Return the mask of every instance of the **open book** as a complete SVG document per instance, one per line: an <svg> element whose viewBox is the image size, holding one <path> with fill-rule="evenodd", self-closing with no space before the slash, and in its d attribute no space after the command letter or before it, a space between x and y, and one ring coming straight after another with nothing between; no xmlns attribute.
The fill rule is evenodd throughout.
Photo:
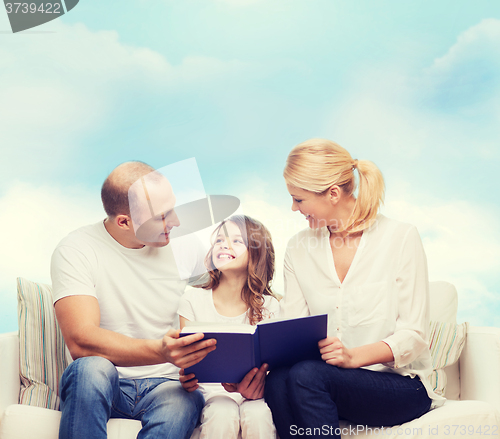
<svg viewBox="0 0 500 439"><path fill-rule="evenodd" d="M208 354L202 361L186 369L185 374L194 373L200 383L220 382L239 383L252 368L259 367L264 363L269 364L269 370L283 366L290 366L302 360L313 359L321 360L317 342L327 337L327 314L286 320L271 320L260 323L254 326L246 325L229 325L217 323L188 322L181 332L181 336L200 332L204 333L204 339L212 338L217 339L216 349Z"/></svg>

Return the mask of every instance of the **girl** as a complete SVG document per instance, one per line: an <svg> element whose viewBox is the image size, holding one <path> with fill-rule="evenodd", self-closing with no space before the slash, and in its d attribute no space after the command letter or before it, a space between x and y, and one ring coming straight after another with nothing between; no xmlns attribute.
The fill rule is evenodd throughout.
<svg viewBox="0 0 500 439"><path fill-rule="evenodd" d="M339 419L345 419L354 423L375 426L391 426L409 421L427 412L432 405L441 405L444 399L434 393L427 378L431 371L431 359L426 339L429 319L427 264L422 244L416 227L383 217L378 212L384 193L384 183L381 172L372 162L354 160L346 150L333 142L314 138L297 146L289 154L284 172L288 190L292 198L292 210L303 213L310 227L290 239L285 256L285 291L283 311L285 319L328 312L328 338L318 342L323 361L303 361L290 368L274 369L267 378L265 393L281 439L292 438L292 428L321 428L329 434L321 436L339 438ZM359 194L354 197L356 171L359 175Z"/></svg>
<svg viewBox="0 0 500 439"><path fill-rule="evenodd" d="M233 216L221 224L214 232L215 239L204 263L209 270L210 280L202 287L204 291L193 289L186 291L179 304L180 325L182 330L187 321L242 323L253 325L265 319L279 316L279 303L272 292L270 286L274 272L274 250L269 232L261 223L246 216ZM223 439L237 438L241 429L242 438L254 438L271 439L276 435L271 413L263 398L266 364L259 370L255 368L238 384L206 384L199 386L193 374L185 376L181 368L180 380L186 390L192 391L200 387L206 401L201 417L201 431L200 438Z"/></svg>

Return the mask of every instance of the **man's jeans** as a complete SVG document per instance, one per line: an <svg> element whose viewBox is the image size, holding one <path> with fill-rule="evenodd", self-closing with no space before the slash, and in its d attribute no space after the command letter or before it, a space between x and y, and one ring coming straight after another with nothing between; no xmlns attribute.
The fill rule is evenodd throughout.
<svg viewBox="0 0 500 439"><path fill-rule="evenodd" d="M419 379L387 372L378 372L365 369L344 369L330 365L323 361L303 361L290 368L282 368L271 371L266 379L265 398L272 412L275 425L281 439L305 437L316 432L315 437L328 437L340 439L339 418L364 426L390 426L402 424L422 415L430 409L431 401L423 385Z"/></svg>
<svg viewBox="0 0 500 439"><path fill-rule="evenodd" d="M109 418L123 418L140 420L143 425L137 439L189 439L197 423L204 404L203 396L197 391L189 393L184 390L178 381L165 378L154 378L133 380L119 379L118 372L111 362L101 357L82 357L70 364L63 374L61 381L61 407L62 415L59 434L59 439L107 439L107 422Z"/></svg>

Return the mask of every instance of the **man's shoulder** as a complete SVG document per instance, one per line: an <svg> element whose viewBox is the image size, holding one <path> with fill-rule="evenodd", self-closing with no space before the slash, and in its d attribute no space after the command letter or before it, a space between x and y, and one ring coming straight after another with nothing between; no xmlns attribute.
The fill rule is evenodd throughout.
<svg viewBox="0 0 500 439"><path fill-rule="evenodd" d="M94 248L102 239L102 228L104 228L103 224L100 222L94 224L83 226L71 232L60 241L56 247L56 250L63 247L71 247L83 252L87 249Z"/></svg>

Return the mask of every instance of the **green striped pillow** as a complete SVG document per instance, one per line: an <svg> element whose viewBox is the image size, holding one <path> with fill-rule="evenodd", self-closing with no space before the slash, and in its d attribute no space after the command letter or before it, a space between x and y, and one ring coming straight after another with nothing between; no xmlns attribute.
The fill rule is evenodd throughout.
<svg viewBox="0 0 500 439"><path fill-rule="evenodd" d="M443 368L454 364L457 362L464 347L469 323L467 322L458 325L454 323L447 323L435 321L430 321L430 328L429 343L433 366L433 371L429 378L431 384L438 395L443 395L447 383L446 374Z"/></svg>
<svg viewBox="0 0 500 439"><path fill-rule="evenodd" d="M21 389L18 403L53 409L59 409L59 380L70 359L67 355L64 341L60 330L55 318L52 296L52 289L49 285L34 283L22 278L17 278L19 328Z"/></svg>

